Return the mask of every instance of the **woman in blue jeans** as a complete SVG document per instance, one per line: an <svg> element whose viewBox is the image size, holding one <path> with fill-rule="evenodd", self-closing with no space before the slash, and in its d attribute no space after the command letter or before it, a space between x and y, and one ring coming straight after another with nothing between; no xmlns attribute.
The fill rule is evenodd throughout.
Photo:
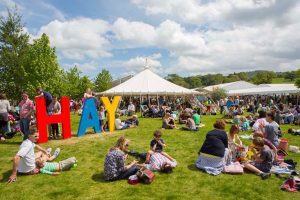
<svg viewBox="0 0 300 200"><path fill-rule="evenodd" d="M139 162L135 160L130 163L131 164L125 165L126 158L127 160L127 154L124 152L128 152L129 140L122 136L118 140L116 145L112 148L110 150L106 157L104 165L104 179L107 181L113 181L121 179L126 179L130 176L136 174L136 173L139 169L136 164Z"/></svg>

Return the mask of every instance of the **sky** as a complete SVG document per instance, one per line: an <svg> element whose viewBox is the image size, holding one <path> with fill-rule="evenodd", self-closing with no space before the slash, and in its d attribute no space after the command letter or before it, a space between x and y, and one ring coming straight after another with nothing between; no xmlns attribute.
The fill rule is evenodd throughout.
<svg viewBox="0 0 300 200"><path fill-rule="evenodd" d="M25 29L30 35L33 40L45 33L50 37L51 46L56 48L59 63L61 67L68 69L75 65L81 70L83 74L93 78L104 68L110 71L114 79L137 73L144 69L146 61L152 70L162 76L172 73L176 73L183 76L213 73L229 74L235 72L258 70L286 71L298 69L300 65L300 0L155 0L18 0L0 0L0 16L7 16L7 8L17 7L25 24Z"/></svg>

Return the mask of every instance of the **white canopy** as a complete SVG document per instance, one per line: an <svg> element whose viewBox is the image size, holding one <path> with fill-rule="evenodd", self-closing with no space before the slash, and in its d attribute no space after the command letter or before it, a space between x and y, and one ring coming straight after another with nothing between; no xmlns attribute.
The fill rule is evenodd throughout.
<svg viewBox="0 0 300 200"><path fill-rule="evenodd" d="M106 91L99 93L95 93L98 95L120 95L124 96L135 95L187 95L198 94L198 92L179 86L164 79L159 76L151 71L147 66L144 70L128 80Z"/></svg>
<svg viewBox="0 0 300 200"><path fill-rule="evenodd" d="M294 84L267 84L255 85L251 83L244 81L237 81L235 82L227 83L216 85L209 86L204 88L203 89L207 91L212 91L215 89L220 88L224 89L227 93L229 95L236 95L240 96L243 95L271 95L278 94L276 95L285 94L300 93L300 89L295 86Z"/></svg>

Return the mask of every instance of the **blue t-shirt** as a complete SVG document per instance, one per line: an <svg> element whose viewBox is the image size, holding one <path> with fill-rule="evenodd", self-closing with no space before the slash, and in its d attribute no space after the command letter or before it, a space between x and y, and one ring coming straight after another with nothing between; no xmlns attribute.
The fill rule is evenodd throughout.
<svg viewBox="0 0 300 200"><path fill-rule="evenodd" d="M159 144L157 140L153 139L150 144L151 149L152 148L156 145L156 147L154 151L156 152L160 152L163 151L163 147L160 143ZM164 144L164 143L163 139L158 140L163 144Z"/></svg>
<svg viewBox="0 0 300 200"><path fill-rule="evenodd" d="M44 97L47 103L47 101L52 101L52 96L49 92L43 91L42 92Z"/></svg>
<svg viewBox="0 0 300 200"><path fill-rule="evenodd" d="M228 108L229 108L233 105L233 101L229 100L226 102L227 109Z"/></svg>

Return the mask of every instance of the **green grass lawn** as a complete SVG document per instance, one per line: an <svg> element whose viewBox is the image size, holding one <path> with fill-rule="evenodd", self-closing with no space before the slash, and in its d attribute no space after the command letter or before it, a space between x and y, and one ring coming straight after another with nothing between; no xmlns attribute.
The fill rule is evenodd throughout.
<svg viewBox="0 0 300 200"><path fill-rule="evenodd" d="M272 80L272 84L291 84L295 83L295 81L291 81L283 78L273 78Z"/></svg>
<svg viewBox="0 0 300 200"><path fill-rule="evenodd" d="M52 141L42 145L44 147L61 148L61 153L57 159L58 161L69 157L74 156L78 159L78 166L70 171L64 172L58 176L51 176L42 174L31 176L18 176L17 182L9 185L5 183L11 172L12 164L11 159L17 151L21 140L20 136L0 144L0 199L15 199L19 200L24 199L54 199L58 200L65 199L168 199L262 199L300 199L300 193L289 193L281 191L279 188L283 181L274 176L267 180L263 181L257 176L247 173L243 175L232 175L222 174L218 176L212 176L197 170L194 164L198 156L197 152L201 146L207 132L212 129L212 123L221 116L203 116L202 121L206 126L197 133L178 130L163 130L163 138L168 146L165 150L178 161L178 167L174 170L172 174L164 174L156 173L156 178L151 185L145 185L141 184L133 186L128 184L126 180L111 182L106 182L102 179L103 173L103 165L106 153L115 143L118 137L124 135L131 140L129 149L144 152L148 150L150 141L155 129L160 129L161 123L161 119L140 119L141 125L137 128L105 134L89 134L80 138L74 137L67 140ZM284 137L288 138L291 145L296 145L300 146L300 137L292 136L285 133ZM79 117L72 115L72 128L75 133L78 127ZM290 154L290 158L297 160L300 164L300 154ZM284 134L289 126L282 126ZM227 125L227 130L230 126L231 125ZM251 141L244 141L248 143Z"/></svg>

